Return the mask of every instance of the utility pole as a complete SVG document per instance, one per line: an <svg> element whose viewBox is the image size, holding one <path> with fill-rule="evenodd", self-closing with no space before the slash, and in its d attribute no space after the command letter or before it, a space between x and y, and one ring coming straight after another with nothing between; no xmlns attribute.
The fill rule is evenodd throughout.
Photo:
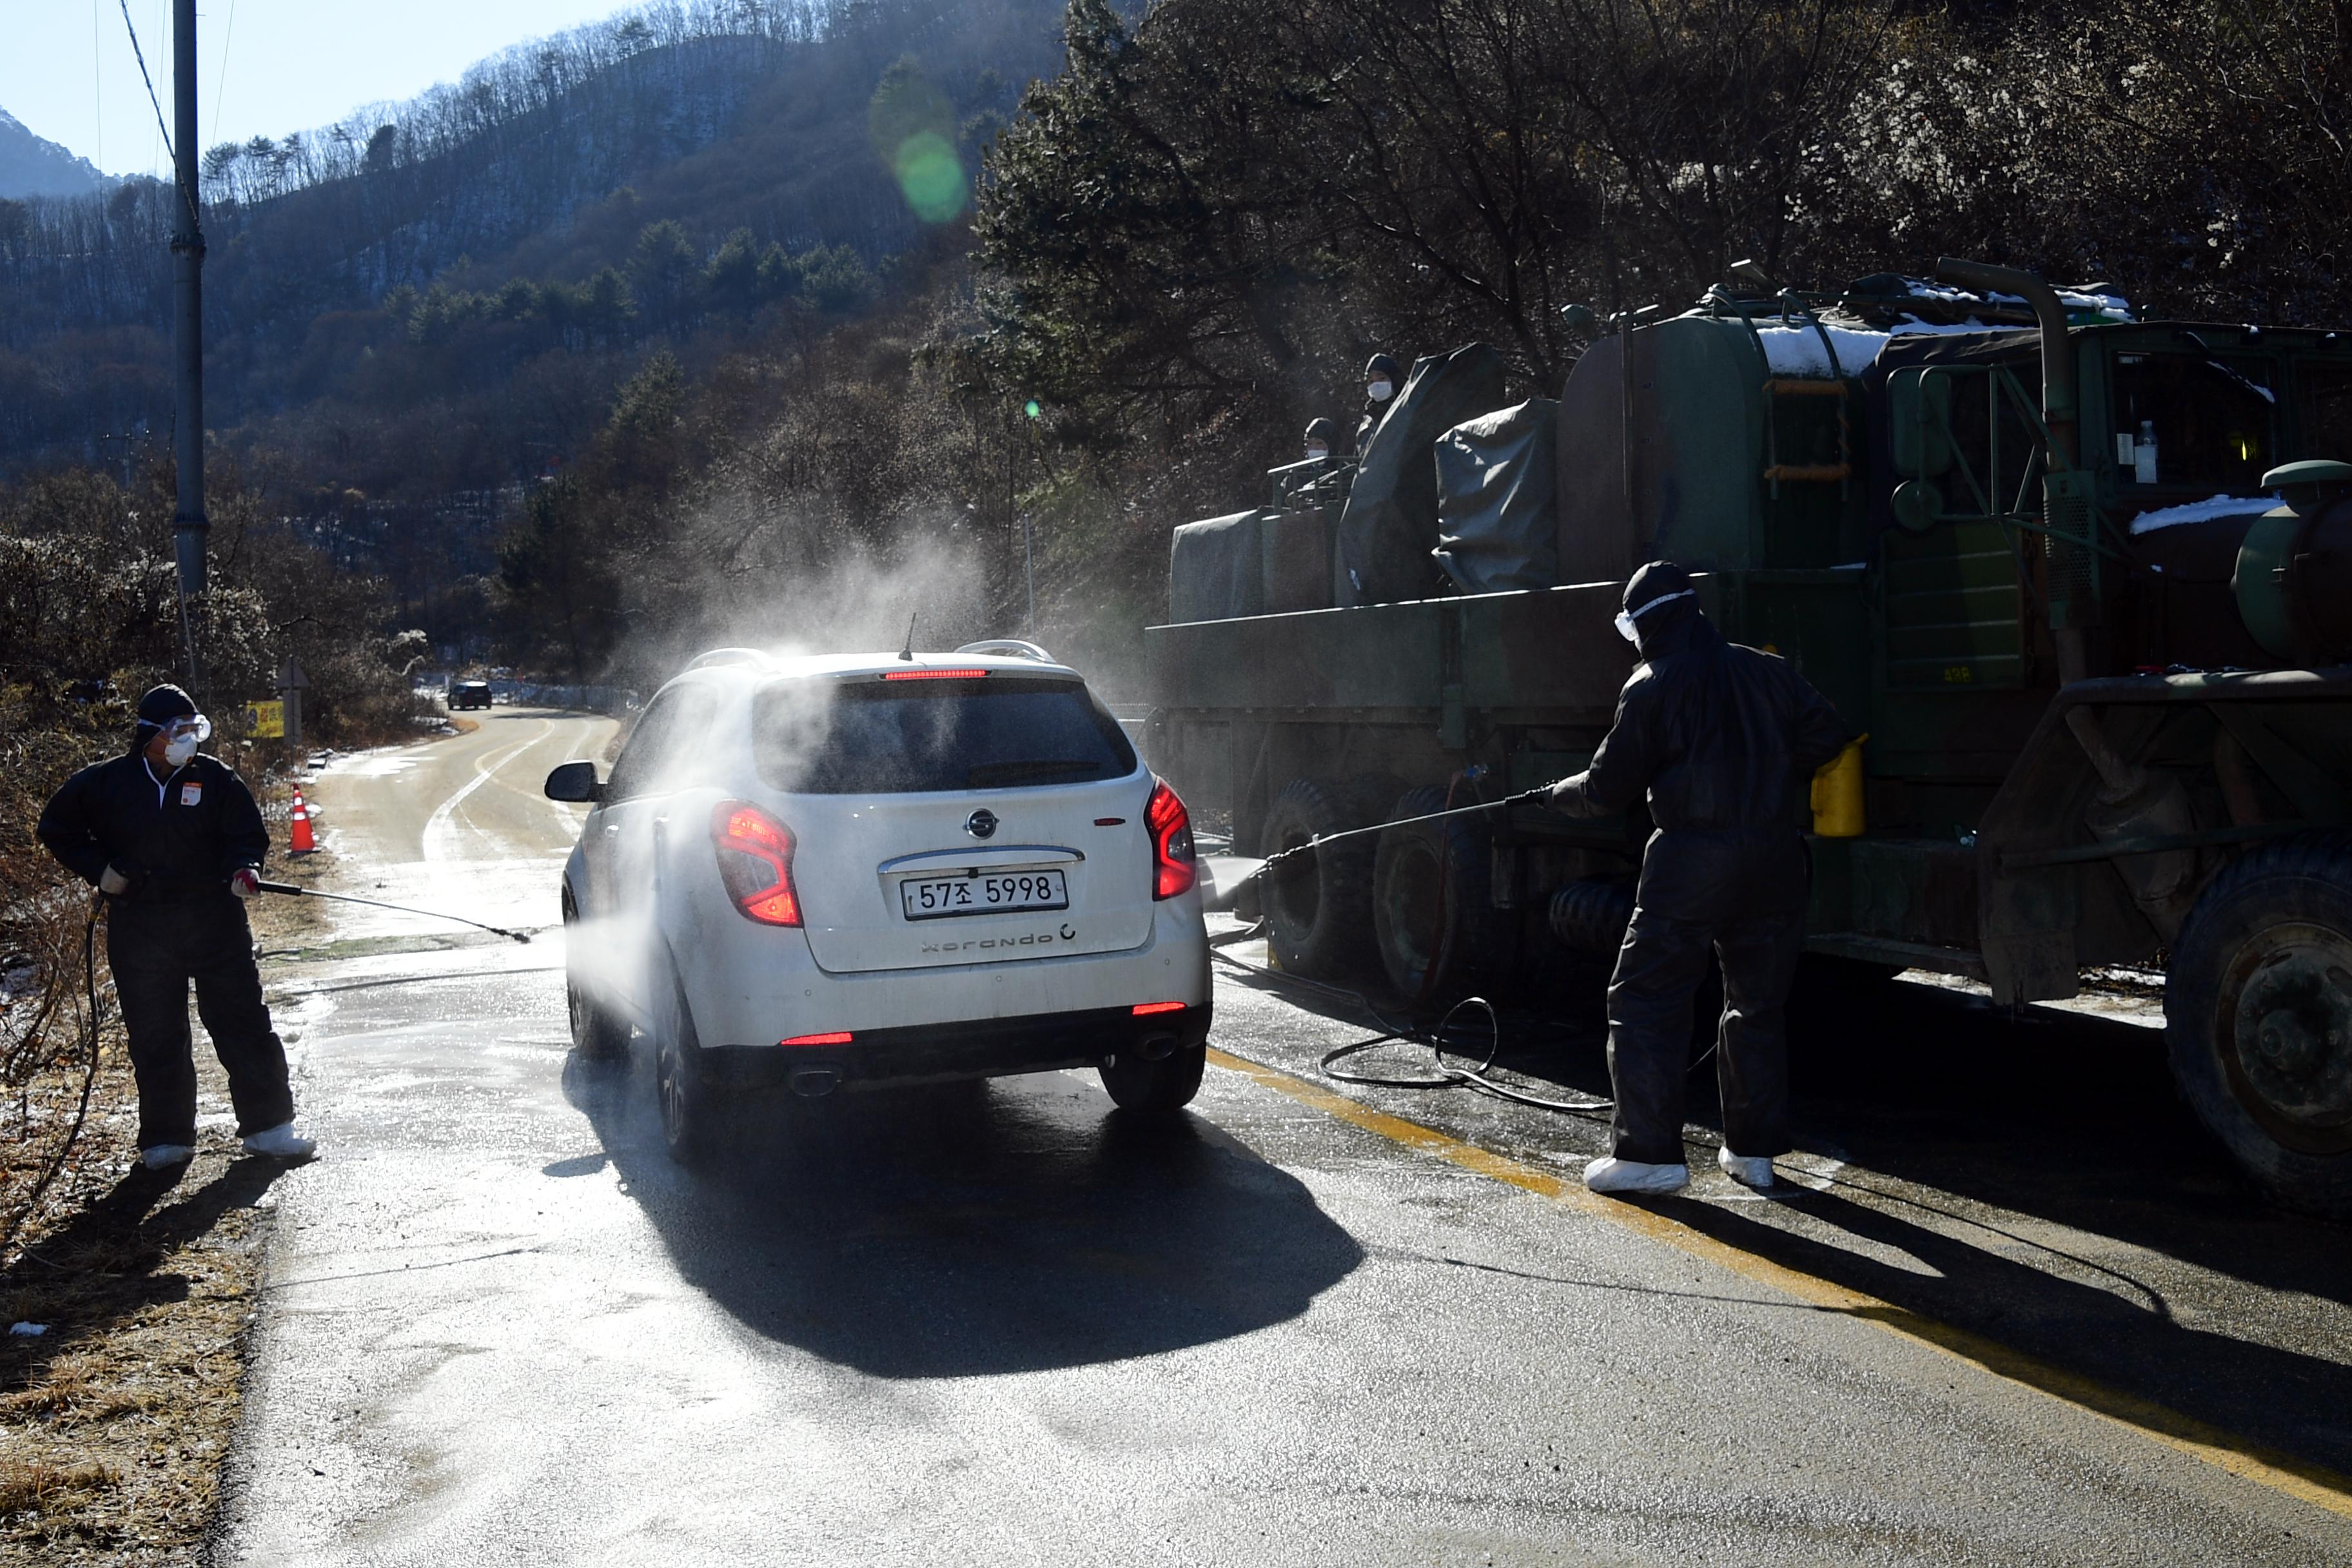
<svg viewBox="0 0 2352 1568"><path fill-rule="evenodd" d="M174 258L174 302L176 507L173 524L182 630L187 678L193 689L202 684L195 639L195 607L205 591L208 521L205 511L203 367L201 317L201 273L205 252L198 209L198 129L195 0L173 0L174 157L178 215L170 246Z"/></svg>
<svg viewBox="0 0 2352 1568"><path fill-rule="evenodd" d="M1021 517L1026 601L1025 637L1034 638L1035 635L1035 613L1034 562L1031 517L1024 511Z"/></svg>

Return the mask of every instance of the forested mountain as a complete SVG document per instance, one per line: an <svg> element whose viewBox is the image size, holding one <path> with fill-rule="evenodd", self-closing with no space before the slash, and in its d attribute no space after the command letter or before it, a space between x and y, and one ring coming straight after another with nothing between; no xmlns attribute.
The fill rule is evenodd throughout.
<svg viewBox="0 0 2352 1568"><path fill-rule="evenodd" d="M1494 342L1510 363L1509 396L1554 394L1590 335L1561 306L1680 309L1739 261L1807 289L1965 254L2116 288L2156 312L2334 327L2352 319L2340 233L2352 185L2352 0L2061 0L1945 8L1903 0L863 0L819 13L769 0L648 9L488 63L457 87L305 137L218 150L207 158L215 426L226 476L343 558L390 575L401 626L520 664L644 686L687 650L726 642L900 636L908 611L954 603L975 632L1021 630L1032 541L1042 636L1109 680L1136 660L1137 628L1161 611L1170 527L1248 501L1312 416L1351 414L1365 356ZM163 191L134 184L97 201L0 204L0 468L139 453L109 433L165 430Z"/></svg>
<svg viewBox="0 0 2352 1568"><path fill-rule="evenodd" d="M81 195L102 191L110 182L91 164L58 144L37 135L0 107L0 198Z"/></svg>
<svg viewBox="0 0 2352 1568"><path fill-rule="evenodd" d="M214 148L204 156L209 426L330 462L336 483L374 496L489 488L546 468L601 418L612 384L649 342L739 331L773 306L838 314L872 298L877 268L962 206L979 142L1011 107L1022 83L1057 61L1059 6L1042 0L861 0L824 9L794 0L641 7L603 25L511 50L409 104L361 112L326 130ZM142 179L99 197L0 203L0 468L105 455L101 437L168 430L171 188ZM935 211L921 212L888 157L918 136L949 173Z"/></svg>

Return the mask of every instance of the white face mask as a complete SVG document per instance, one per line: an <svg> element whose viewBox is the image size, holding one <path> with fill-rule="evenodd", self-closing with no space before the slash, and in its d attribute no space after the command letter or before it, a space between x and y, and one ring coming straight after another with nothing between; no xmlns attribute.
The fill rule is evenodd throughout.
<svg viewBox="0 0 2352 1568"><path fill-rule="evenodd" d="M1622 612L1615 616L1614 625L1621 636L1628 642L1639 647L1636 623L1639 616L1660 605L1675 600L1695 596L1695 590L1684 590L1652 600L1629 613Z"/></svg>
<svg viewBox="0 0 2352 1568"><path fill-rule="evenodd" d="M1306 459L1311 461L1322 460L1328 456L1328 448L1320 444L1306 447Z"/></svg>
<svg viewBox="0 0 2352 1568"><path fill-rule="evenodd" d="M1370 383L1367 389L1369 398L1375 402L1385 402L1392 395L1393 386L1389 381L1382 380Z"/></svg>
<svg viewBox="0 0 2352 1568"><path fill-rule="evenodd" d="M210 724L203 715L197 715L192 719L177 721L168 735L164 753L166 763L174 769L184 766L193 758L200 743L210 735Z"/></svg>

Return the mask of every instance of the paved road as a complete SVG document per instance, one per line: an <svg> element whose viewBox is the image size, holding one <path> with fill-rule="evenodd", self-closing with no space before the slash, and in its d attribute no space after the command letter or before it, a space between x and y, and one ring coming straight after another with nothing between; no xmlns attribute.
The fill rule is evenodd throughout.
<svg viewBox="0 0 2352 1568"><path fill-rule="evenodd" d="M1802 1068L1803 1185L1768 1204L1706 1174L1688 1197L1634 1207L1566 1184L1597 1128L1455 1091L1338 1093L1313 1070L1319 1052L1368 1032L1352 1006L1232 968L1220 981L1217 1068L1181 1126L1129 1128L1084 1073L1003 1081L977 1092L856 1101L706 1176L683 1173L662 1155L643 1070L582 1065L567 1053L554 931L530 943L427 948L433 927L362 910L320 955L272 968L324 1160L285 1177L249 1397L216 1556L232 1563L2341 1563L2352 1556L2352 1378L2345 1231L2274 1215L2248 1198L2167 1100L2146 1029L2042 1013L2009 1024L1968 997L1916 987L1815 1009ZM499 710L474 735L338 765L318 787L352 887L503 922L548 923L573 817L534 796L546 768L602 744L597 721ZM1507 1019L1514 1063L1588 1093L1602 1083L1595 1034Z"/></svg>

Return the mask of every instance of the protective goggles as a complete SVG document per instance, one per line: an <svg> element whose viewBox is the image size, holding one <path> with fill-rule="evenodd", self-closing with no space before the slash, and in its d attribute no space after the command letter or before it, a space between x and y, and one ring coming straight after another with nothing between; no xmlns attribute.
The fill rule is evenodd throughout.
<svg viewBox="0 0 2352 1568"><path fill-rule="evenodd" d="M1636 620L1654 608L1675 600L1695 596L1695 590L1683 590L1663 595L1630 611L1621 611L1614 618L1614 626L1619 633L1627 642L1638 645Z"/></svg>
<svg viewBox="0 0 2352 1568"><path fill-rule="evenodd" d="M214 730L208 718L203 714L178 717L158 727L168 742L192 737L200 743L210 738Z"/></svg>

